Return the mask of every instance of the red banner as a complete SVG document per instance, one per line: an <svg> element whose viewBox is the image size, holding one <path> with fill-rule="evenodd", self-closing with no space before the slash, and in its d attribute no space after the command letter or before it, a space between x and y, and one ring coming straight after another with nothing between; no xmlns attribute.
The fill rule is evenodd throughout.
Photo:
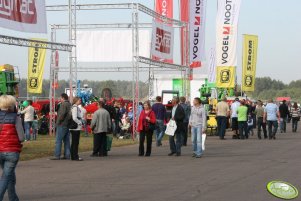
<svg viewBox="0 0 301 201"><path fill-rule="evenodd" d="M169 18L173 18L173 0L156 0L156 12L160 14Z"/></svg>
<svg viewBox="0 0 301 201"><path fill-rule="evenodd" d="M173 0L156 0L155 6L156 8L156 12L160 14L169 18L173 18ZM163 62L172 63L173 63L173 60L166 59L165 58ZM153 59L158 60L162 60L162 58L160 58L153 56Z"/></svg>
<svg viewBox="0 0 301 201"><path fill-rule="evenodd" d="M8 20L25 23L29 24L33 24L37 23L37 12L35 4L35 0L26 1L22 1L0 0L0 18L8 19Z"/></svg>
<svg viewBox="0 0 301 201"><path fill-rule="evenodd" d="M184 61L188 61L189 53L189 33L187 29L186 31L186 33L184 28L181 28L181 64L184 65L185 65L186 62ZM181 21L189 23L189 0L181 0L180 3L180 15Z"/></svg>
<svg viewBox="0 0 301 201"><path fill-rule="evenodd" d="M26 32L39 33L46 33L47 31L46 13L45 6L45 0L0 0L0 27L11 29L18 31Z"/></svg>

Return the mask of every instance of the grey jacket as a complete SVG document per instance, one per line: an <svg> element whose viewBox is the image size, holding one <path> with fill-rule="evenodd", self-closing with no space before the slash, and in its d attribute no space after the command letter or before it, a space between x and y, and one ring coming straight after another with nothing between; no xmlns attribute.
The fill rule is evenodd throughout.
<svg viewBox="0 0 301 201"><path fill-rule="evenodd" d="M62 126L67 127L68 125L69 120L71 117L70 113L71 107L71 105L69 101L66 101L62 102L58 111L57 118L57 126Z"/></svg>
<svg viewBox="0 0 301 201"><path fill-rule="evenodd" d="M92 121L91 123L91 127L93 131L94 134L98 133L107 132L108 132L111 127L111 120L109 112L103 108L99 108L93 115Z"/></svg>

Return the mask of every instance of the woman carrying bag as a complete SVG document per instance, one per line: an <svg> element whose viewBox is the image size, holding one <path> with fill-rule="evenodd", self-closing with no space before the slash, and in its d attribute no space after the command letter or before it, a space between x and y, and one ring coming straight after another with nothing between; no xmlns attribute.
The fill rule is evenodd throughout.
<svg viewBox="0 0 301 201"><path fill-rule="evenodd" d="M71 160L76 161L83 161L83 159L79 157L78 153L80 137L80 132L82 128L81 110L80 109L78 106L81 104L81 99L78 97L74 97L73 100L73 104L71 110L72 120L77 124L77 128L71 129L70 128L71 136L71 151L70 149L71 155Z"/></svg>
<svg viewBox="0 0 301 201"><path fill-rule="evenodd" d="M138 132L140 133L139 138L139 156L144 156L144 152L145 154L145 156L148 157L151 155L152 143L152 138L155 127L156 120L155 113L152 111L151 106L149 101L146 101L144 104L144 109L141 113L139 117L138 126ZM143 151L145 151L144 146L145 136L146 138L147 144L146 153Z"/></svg>

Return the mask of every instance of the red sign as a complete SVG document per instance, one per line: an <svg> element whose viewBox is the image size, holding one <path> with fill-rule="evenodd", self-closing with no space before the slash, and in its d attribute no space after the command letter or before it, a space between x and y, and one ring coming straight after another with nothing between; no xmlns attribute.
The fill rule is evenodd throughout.
<svg viewBox="0 0 301 201"><path fill-rule="evenodd" d="M37 10L35 4L35 0L0 0L0 18L8 19L8 20L25 23L28 24L36 24L37 22Z"/></svg>
<svg viewBox="0 0 301 201"><path fill-rule="evenodd" d="M156 37L155 50L160 52L163 53L170 54L171 52L171 33L162 29L161 29L157 27L156 32Z"/></svg>
<svg viewBox="0 0 301 201"><path fill-rule="evenodd" d="M173 18L173 0L156 0L156 12L160 14L169 18Z"/></svg>

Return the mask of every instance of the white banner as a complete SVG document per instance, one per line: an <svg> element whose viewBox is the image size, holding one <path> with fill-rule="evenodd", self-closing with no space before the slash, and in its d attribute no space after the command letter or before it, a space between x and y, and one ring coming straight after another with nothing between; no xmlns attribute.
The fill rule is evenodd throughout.
<svg viewBox="0 0 301 201"><path fill-rule="evenodd" d="M115 30L111 31L77 31L77 58L79 62L131 62L133 57L132 38L132 30ZM150 58L150 41L151 43L150 35L150 31L146 30L139 30L139 56Z"/></svg>
<svg viewBox="0 0 301 201"><path fill-rule="evenodd" d="M152 39L151 52L152 55L159 58L163 60L168 59L173 59L173 54L174 34L174 29L171 27L159 22L153 21Z"/></svg>
<svg viewBox="0 0 301 201"><path fill-rule="evenodd" d="M216 80L216 58L215 56L216 52L215 48L211 48L210 53L209 66L208 81L211 82L215 82Z"/></svg>
<svg viewBox="0 0 301 201"><path fill-rule="evenodd" d="M0 27L14 30L23 32L40 33L47 33L47 23L46 19L45 0L0 0Z"/></svg>
<svg viewBox="0 0 301 201"><path fill-rule="evenodd" d="M216 22L216 58L217 66L237 66L237 27L240 9L241 0L218 0L218 10Z"/></svg>
<svg viewBox="0 0 301 201"><path fill-rule="evenodd" d="M201 62L206 59L205 58L205 33L206 11L206 4L207 0L190 0L190 57L191 67L201 67Z"/></svg>

